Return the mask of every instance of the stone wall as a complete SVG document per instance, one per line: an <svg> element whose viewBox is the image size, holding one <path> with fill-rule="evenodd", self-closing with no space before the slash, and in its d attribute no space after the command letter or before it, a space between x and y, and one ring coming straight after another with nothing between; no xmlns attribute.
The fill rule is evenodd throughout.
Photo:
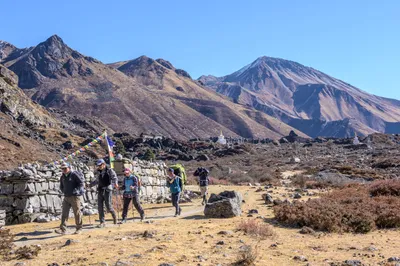
<svg viewBox="0 0 400 266"><path fill-rule="evenodd" d="M61 213L62 201L63 197L59 189L59 180L61 176L61 169L52 165L42 166L38 164L28 164L9 171L0 171L0 210L5 210L6 214L5 224L15 224L36 221L43 222L58 219ZM141 201L153 203L162 201L166 196L167 191L165 177L165 164L142 161L134 161L132 165L133 170L141 176L142 183L141 196ZM87 190L83 196L82 206L84 214L94 214L97 208L97 198L96 187ZM87 184L94 178L93 169L79 162L72 163L73 170L78 170L83 173ZM121 181L124 177L118 177Z"/></svg>

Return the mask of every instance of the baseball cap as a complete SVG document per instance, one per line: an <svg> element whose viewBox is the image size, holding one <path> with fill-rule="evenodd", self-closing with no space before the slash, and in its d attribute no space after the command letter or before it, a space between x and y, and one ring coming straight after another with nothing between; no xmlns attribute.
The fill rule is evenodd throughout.
<svg viewBox="0 0 400 266"><path fill-rule="evenodd" d="M70 164L66 162L65 162L61 164L61 169L70 168Z"/></svg>
<svg viewBox="0 0 400 266"><path fill-rule="evenodd" d="M96 165L99 166L102 164L105 164L105 161L103 159L99 159L98 161L97 159Z"/></svg>
<svg viewBox="0 0 400 266"><path fill-rule="evenodd" d="M174 169L173 168L169 168L168 171L169 172L174 173Z"/></svg>

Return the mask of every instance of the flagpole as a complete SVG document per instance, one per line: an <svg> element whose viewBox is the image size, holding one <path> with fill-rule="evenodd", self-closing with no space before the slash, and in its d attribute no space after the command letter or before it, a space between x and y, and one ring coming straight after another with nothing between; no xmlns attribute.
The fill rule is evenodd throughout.
<svg viewBox="0 0 400 266"><path fill-rule="evenodd" d="M113 155L111 148L109 144L107 133L105 130L104 134L107 145L108 151L109 156L110 166L112 169L114 168Z"/></svg>

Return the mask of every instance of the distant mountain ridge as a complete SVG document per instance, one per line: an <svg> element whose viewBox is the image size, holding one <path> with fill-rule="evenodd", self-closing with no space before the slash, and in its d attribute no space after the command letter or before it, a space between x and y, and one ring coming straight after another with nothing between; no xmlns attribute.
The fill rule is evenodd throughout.
<svg viewBox="0 0 400 266"><path fill-rule="evenodd" d="M355 133L363 135L369 134L377 131L382 132L400 132L400 125L397 130L396 127L400 121L400 101L371 95L347 83L329 76L319 71L292 61L264 56L259 58L250 64L231 74L223 77L201 76L199 81L218 92L231 98L233 102L249 106L275 117L310 136L335 136L340 137L351 136Z"/></svg>
<svg viewBox="0 0 400 266"><path fill-rule="evenodd" d="M250 108L232 103L229 99L201 85L201 83L192 79L186 71L176 68L166 60L160 59L154 60L145 56L132 60L106 65L94 58L83 55L67 46L61 38L55 35L36 46L26 49L8 48L0 62L18 75L19 79L19 86L35 101L46 107L58 108L74 115L81 115L102 121L113 130L120 132L128 132L134 135L138 135L143 132L152 132L179 139L186 139L198 137L204 138L218 135L222 131L226 135L234 137L240 136L250 138L278 138L289 133L293 128L284 124L276 118Z"/></svg>

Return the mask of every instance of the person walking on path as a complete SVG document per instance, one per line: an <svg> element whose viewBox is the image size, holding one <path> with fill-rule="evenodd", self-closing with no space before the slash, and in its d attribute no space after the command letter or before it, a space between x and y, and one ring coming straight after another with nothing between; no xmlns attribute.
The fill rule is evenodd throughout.
<svg viewBox="0 0 400 266"><path fill-rule="evenodd" d="M140 215L141 219L141 221L143 221L145 217L144 211L141 205L140 206L139 193L139 182L138 177L131 173L131 171L129 168L125 168L124 171L125 178L124 179L124 184L122 188L123 192L123 210L121 223L126 223L129 205L131 201Z"/></svg>
<svg viewBox="0 0 400 266"><path fill-rule="evenodd" d="M174 174L174 169L170 168L169 168L167 172L168 172L167 185L170 189L170 190L172 197L172 203L175 208L175 217L181 215L181 209L179 205L180 193L181 195L182 189L182 179L181 177Z"/></svg>
<svg viewBox="0 0 400 266"><path fill-rule="evenodd" d="M72 208L74 213L76 228L75 234L79 234L82 232L83 222L82 223L81 203L80 196L82 196L84 192L84 181L83 174L77 171L71 171L71 167L70 164L65 162L61 166L62 171L62 175L60 179L60 189L64 195L64 198L62 204L62 212L60 228L56 230L56 233L65 234L67 229L66 222L69 216L70 209Z"/></svg>
<svg viewBox="0 0 400 266"><path fill-rule="evenodd" d="M117 216L115 211L112 205L112 195L113 187L118 188L118 181L117 176L114 170L108 167L103 159L99 159L96 163L98 172L98 176L96 180L89 185L92 186L97 185L98 195L98 208L100 224L96 227L101 228L105 227L105 215L104 204L107 209L111 214L113 218L113 223L117 225Z"/></svg>
<svg viewBox="0 0 400 266"><path fill-rule="evenodd" d="M202 199L203 197L202 205L208 204L207 203L208 188L209 182L209 172L206 168L200 167L194 172L194 176L198 176L199 177L199 181L198 181L200 188L201 194Z"/></svg>

